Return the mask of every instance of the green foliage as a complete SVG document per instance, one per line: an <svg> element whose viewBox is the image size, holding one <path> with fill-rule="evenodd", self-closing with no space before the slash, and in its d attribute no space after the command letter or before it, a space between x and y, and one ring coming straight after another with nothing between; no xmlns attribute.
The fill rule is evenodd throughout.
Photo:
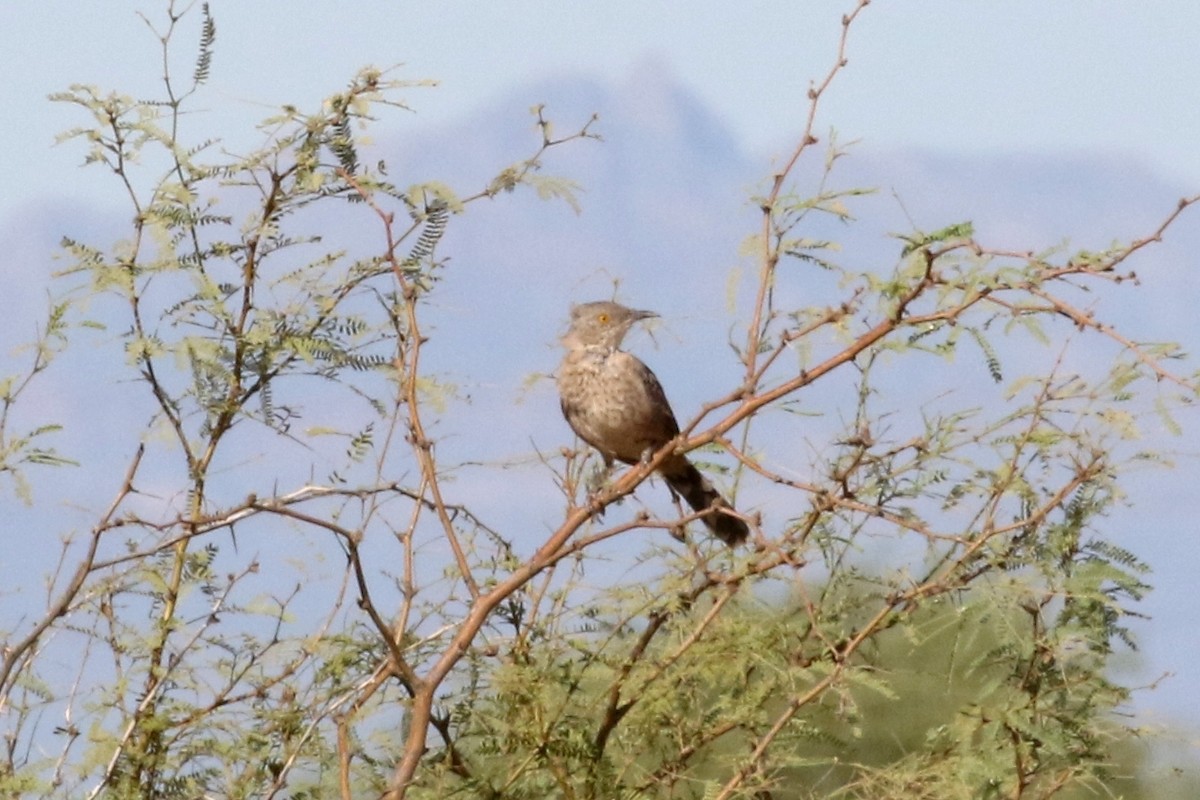
<svg viewBox="0 0 1200 800"><path fill-rule="evenodd" d="M378 427L394 428L397 403L419 384L423 396L436 389L428 378L405 372L416 345L414 307L442 278L435 251L453 216L487 192L462 199L443 184L420 184L402 190L360 158L359 132L386 108L403 106L396 93L426 84L392 79L379 69L367 68L312 114L289 106L263 123L266 140L259 150L238 156L217 151L215 138L186 142L186 107L213 70L217 28L207 3L199 7L199 41L190 84L180 89L167 71L162 98L145 100L77 84L51 98L80 108L89 120L59 138L85 144L85 165L104 167L115 177L133 213L130 232L108 247L64 236L63 247L73 262L60 276L75 283L67 299L56 303L33 350L33 365L1 382L0 469L28 499L25 467L74 463L42 443L60 428L50 423L14 432L13 406L65 345L74 310L108 296L126 321L118 327L126 358L157 407L149 431L172 438L188 477L184 510L162 519L126 507L149 446L141 446L112 508L91 531L89 551L55 600L90 653L107 649L113 657L74 701L38 677L39 643L57 614L12 638L0 674L0 707L14 710L14 736L30 738L45 707L79 704L90 718L86 750L56 782L74 796L86 783L112 797L193 797L215 790L232 797L258 796L272 785L320 795L333 760L326 724L381 656L378 628L322 635L295 627L297 597L249 599L245 589L263 566L256 560L230 571L230 552L203 536L259 515L316 522L354 548L353 519L365 524L388 497L419 499L419 493L383 479L384 459L374 457ZM217 455L247 442L247 421L312 449L330 432L348 442L328 486L232 502L211 488ZM324 246L305 213L315 206L348 205L379 216L388 242L356 254ZM51 762L12 751L0 770L0 794L50 793L44 771ZM302 382L339 388L358 409L339 415L339 427L314 425L292 430L313 390ZM167 65L186 14L170 4L162 30L146 20L161 42ZM530 182L544 151L560 142L545 142L507 177L512 188ZM379 203L397 201L411 219L398 228ZM334 503L314 512L292 509L326 499ZM62 730L68 753L80 730Z"/></svg>
<svg viewBox="0 0 1200 800"><path fill-rule="evenodd" d="M0 374L0 477L11 480L16 495L27 503L32 502L31 486L26 475L26 468L32 466L69 466L78 463L59 452L46 441L62 430L62 426L54 423L36 424L26 427L18 424L15 420L17 403L31 388L68 343L67 303L51 303L47 314L46 325L32 344L22 349L20 355L32 354L28 365L21 371L10 374Z"/></svg>

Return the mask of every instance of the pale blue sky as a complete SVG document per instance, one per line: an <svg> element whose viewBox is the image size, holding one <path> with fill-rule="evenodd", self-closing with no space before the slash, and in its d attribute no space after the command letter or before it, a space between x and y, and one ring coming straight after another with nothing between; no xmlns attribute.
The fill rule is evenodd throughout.
<svg viewBox="0 0 1200 800"><path fill-rule="evenodd" d="M550 3L531 0L489 3L324 2L212 0L219 35L211 95L222 103L213 123L241 121L245 130L281 102L309 103L339 88L360 65L406 63L406 75L440 79L442 88L413 94L414 124L436 123L462 115L497 95L534 79L571 72L618 79L647 56L667 65L752 147L779 146L797 128L809 80L829 65L845 0L797 2L666 2ZM878 147L909 146L952 151L1102 151L1138 159L1190 185L1200 185L1200 53L1200 5L1156 0L1133 3L1027 0L876 0L864 13L850 44L850 64L825 108L824 123ZM68 109L51 107L45 95L76 81L150 94L157 82L155 43L133 12L140 8L161 19L158 3L62 1L0 4L0 102L6 124L0 127L0 158L4 179L0 216L34 197L66 195L99 200L108 184L74 170L79 150L49 149L55 133L79 120Z"/></svg>

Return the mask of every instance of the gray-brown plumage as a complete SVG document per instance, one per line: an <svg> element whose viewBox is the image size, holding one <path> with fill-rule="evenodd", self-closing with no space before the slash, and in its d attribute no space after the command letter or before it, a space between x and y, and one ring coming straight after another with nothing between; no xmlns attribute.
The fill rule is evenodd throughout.
<svg viewBox="0 0 1200 800"><path fill-rule="evenodd" d="M633 323L656 316L653 312L633 310L613 302L602 301L582 304L572 307L570 328L562 340L567 350L556 379L566 421L579 437L598 450L609 464L615 459L632 465L661 448L679 433L679 426L659 381L650 369L636 357L618 348ZM713 534L732 547L748 538L748 526L696 468L682 455L671 455L658 469L667 484L698 513L705 513L703 521Z"/></svg>

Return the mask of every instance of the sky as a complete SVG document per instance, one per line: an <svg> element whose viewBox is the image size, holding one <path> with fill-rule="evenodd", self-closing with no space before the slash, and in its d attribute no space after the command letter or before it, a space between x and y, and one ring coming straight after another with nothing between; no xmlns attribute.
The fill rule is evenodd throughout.
<svg viewBox="0 0 1200 800"><path fill-rule="evenodd" d="M438 79L441 88L412 93L419 125L456 119L507 90L541 78L577 73L615 81L648 58L661 63L718 113L749 148L780 148L800 122L808 84L831 63L841 14L853 5L849 0L794 2L658 2L558 3L534 2L404 4L374 0L354 3L212 0L218 27L217 62L211 89L220 102L216 115L241 115L244 129L283 102L312 102L343 86L359 66L404 64L401 76ZM1195 48L1200 6L1160 0L1120 3L1080 0L920 0L874 0L857 22L849 47L849 66L826 104L824 125L883 147L915 146L951 152L1102 152L1143 160L1159 171L1200 185L1199 55ZM47 103L46 96L76 81L149 94L160 76L145 67L157 59L157 43L134 12L162 21L162 5L143 2L60 2L0 4L0 106L8 123L0 127L0 155L5 187L0 194L0 214L47 195L71 194L85 201L107 190L76 172L77 152L52 148L55 134L77 121L68 108Z"/></svg>
<svg viewBox="0 0 1200 800"><path fill-rule="evenodd" d="M208 113L232 150L258 142L252 124L285 103L308 107L346 84L360 66L402 64L398 77L436 79L440 86L410 92L412 127L442 127L549 78L584 75L617 86L650 64L661 65L719 116L745 150L766 160L785 151L802 124L808 86L828 69L835 52L841 14L853 7L851 0L792 2L559 2L426 3L211 0L218 34ZM836 127L844 139L863 139L875 150L919 149L951 156L1096 155L1129 161L1192 194L1200 190L1200 53L1194 44L1200 27L1200 4L1141 0L1137 3L1028 0L874 0L851 31L848 65L824 103L818 131ZM54 146L55 134L80 122L77 110L48 102L46 96L79 81L142 96L158 92L157 42L135 11L162 22L162 5L148 2L62 0L0 6L0 102L6 124L0 126L0 230L32 209L68 201L86 205L112 204L112 183L97 170L79 170L79 145ZM19 273L44 282L46 266L32 263ZM190 55L175 67L183 77L191 72ZM183 34L194 42L194 14ZM8 350L6 331L0 323L0 349ZM531 105L543 99L531 94L521 102Z"/></svg>

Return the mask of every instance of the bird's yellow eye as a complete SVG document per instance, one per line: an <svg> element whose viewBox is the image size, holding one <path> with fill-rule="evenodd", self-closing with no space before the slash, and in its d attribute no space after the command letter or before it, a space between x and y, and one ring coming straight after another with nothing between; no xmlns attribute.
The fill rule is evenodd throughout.
<svg viewBox="0 0 1200 800"><path fill-rule="evenodd" d="M609 320L609 315L606 313L602 313L597 316L598 322L603 323L607 323Z"/></svg>

